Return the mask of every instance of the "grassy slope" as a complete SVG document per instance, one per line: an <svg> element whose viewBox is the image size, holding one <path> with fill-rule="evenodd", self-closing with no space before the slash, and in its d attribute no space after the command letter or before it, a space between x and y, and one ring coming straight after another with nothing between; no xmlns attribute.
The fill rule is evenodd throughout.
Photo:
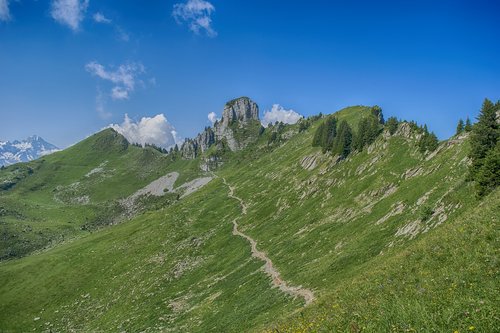
<svg viewBox="0 0 500 333"><path fill-rule="evenodd" d="M247 243L242 239L232 236L230 220L239 214L239 205L233 200L228 200L219 180L215 180L202 191L166 209L145 214L135 220L109 228L58 247L44 253L0 264L0 321L3 331L10 332L52 329L58 331L81 330L86 332L99 330L108 331L138 331L150 329L154 331L169 327L171 332L187 331L191 332L248 330L256 324L299 306L300 302L292 300L275 289L270 289L267 277L260 272L261 262L250 258Z"/></svg>
<svg viewBox="0 0 500 333"><path fill-rule="evenodd" d="M257 240L260 249L266 251L287 281L313 289L321 301L306 311L307 325L315 325L323 315L323 309L339 305L328 301L343 291L346 296L344 304L359 308L365 318L374 318L378 312L369 312L362 286L376 294L378 284L370 283L370 272L386 268L395 274L418 269L418 258L426 258L433 249L426 246L426 238L447 235L443 226L454 225L460 216L477 204L468 185L464 182L467 141L459 140L442 143L439 153L425 161L415 147L415 138L381 136L372 147L339 164L309 145L318 122L306 132L296 135L285 144L271 151L256 148L234 154L219 173L235 186L237 194L249 204L248 214L239 221L242 230ZM227 188L217 179L199 192L169 207L147 213L129 222L95 233L40 254L0 264L0 329L7 331L43 330L48 327L62 331L70 329L117 331L161 330L199 332L242 331L264 327L300 308L301 302L270 288L270 282L261 270L262 263L250 257L248 244L242 239L231 235L231 220L240 214L237 203L227 199ZM432 309L432 301L412 302L408 300L407 307L392 306L386 318L370 328L385 330L387 323L402 326L415 311ZM326 332L332 325L344 331L351 329L349 325L366 326L365 322L353 319L356 313L346 311L342 320L322 320ZM355 124L369 108L355 107L340 112L337 116ZM398 270L398 258L404 258L409 246L426 248L416 253L415 263ZM317 154L318 166L309 172L300 165L302 158ZM477 280L491 285L496 277L478 272ZM483 204L490 209L498 209L498 195ZM454 314L461 303L450 298L450 311ZM292 318L290 331L304 323ZM406 179L403 175L413 169L417 175ZM486 316L490 326L495 314L491 311ZM397 211L402 206L400 214L388 217L387 213ZM386 302L390 303L391 287L387 289ZM442 322L437 322L435 327L450 329ZM499 302L489 294L485 295L489 302ZM417 320L415 328L426 330ZM356 290L349 287L357 281ZM443 260L443 267L452 264ZM466 288L458 283L457 290ZM489 228L491 234L498 230Z"/></svg>
<svg viewBox="0 0 500 333"><path fill-rule="evenodd" d="M335 165L334 159L321 155L318 149L307 144L312 140L313 129L298 135L272 153L250 162L229 166L222 172L237 189L237 194L249 204L248 214L241 220L242 229L260 241L261 249L271 254L286 279L314 288L320 294L329 289L332 284L355 275L364 269L363 265L392 246L403 248L411 235L395 236L398 229L415 221L419 232L438 224L440 218L452 219L473 204L472 191L464 181L466 166L464 158L466 154L465 142L461 141L451 144L443 143L442 150L433 158L428 161L423 161L414 144L415 140L398 136L378 139L370 153L366 150L361 153L352 155L347 161ZM300 164L303 157L316 154L323 160L313 171L304 170ZM430 174L404 179L402 175L407 171L420 168ZM400 204L404 208L401 214L391 217L379 224L375 224ZM419 221L426 206L437 212L426 222ZM337 116L342 119L341 113Z"/></svg>
<svg viewBox="0 0 500 333"><path fill-rule="evenodd" d="M184 171L179 180L194 176L196 167L192 161L182 161L172 162L169 158L153 149L143 149L129 145L123 137L112 130L107 129L65 150L26 164L15 165L0 171L0 183L10 180L16 175L21 175L15 185L7 191L0 191L0 220L0 229L2 240L0 247L0 259L22 256L32 251L72 236L87 232L80 229L83 225L101 225L111 222L112 216L119 214L119 207L115 204L116 200L127 196L173 169L180 169ZM89 203L84 204L76 202L75 198L84 198L88 196ZM87 176L89 172L100 167L100 171Z"/></svg>
<svg viewBox="0 0 500 333"><path fill-rule="evenodd" d="M358 276L335 285L321 303L306 310L302 313L268 329L267 332L419 332L496 332L499 326L500 290L499 284L500 264L498 259L500 246L499 228L500 203L500 190L497 190L476 207L466 212L452 222L448 223L432 232L400 251L393 250L389 253L376 259Z"/></svg>

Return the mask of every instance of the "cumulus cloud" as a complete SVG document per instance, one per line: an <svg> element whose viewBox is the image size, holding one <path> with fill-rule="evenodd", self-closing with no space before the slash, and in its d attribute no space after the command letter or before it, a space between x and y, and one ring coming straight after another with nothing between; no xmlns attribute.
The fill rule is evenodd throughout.
<svg viewBox="0 0 500 333"><path fill-rule="evenodd" d="M112 124L108 126L112 128L125 137L129 142L143 145L148 144L153 144L168 149L181 142L174 127L168 121L164 114L160 114L153 117L143 117L140 121L136 122L132 121L126 113L123 123L121 125L117 124Z"/></svg>
<svg viewBox="0 0 500 333"><path fill-rule="evenodd" d="M51 15L53 19L62 24L66 25L74 31L78 31L80 27L80 23L83 21L87 7L88 9L89 0L53 0L51 7Z"/></svg>
<svg viewBox="0 0 500 333"><path fill-rule="evenodd" d="M9 0L0 0L0 20L3 21L9 21L11 18L9 7Z"/></svg>
<svg viewBox="0 0 500 333"><path fill-rule="evenodd" d="M262 121L262 126L266 127L270 124L275 123L276 121L285 123L286 124L294 124L298 122L303 116L291 109L287 110L278 104L273 104L271 111L267 111L264 113L264 117Z"/></svg>
<svg viewBox="0 0 500 333"><path fill-rule="evenodd" d="M208 115L208 119L212 124L212 125L218 120L217 117L216 113L214 112L210 112Z"/></svg>
<svg viewBox="0 0 500 333"><path fill-rule="evenodd" d="M85 65L85 69L91 74L114 84L113 88L111 90L111 97L116 100L128 99L131 92L133 92L137 82L143 82L137 78L146 72L143 65L139 63L133 63L122 65L113 70L108 70L102 65L94 61Z"/></svg>
<svg viewBox="0 0 500 333"><path fill-rule="evenodd" d="M186 23L191 31L197 34L204 30L208 37L213 37L217 36L217 32L212 27L212 23L211 14L215 11L215 7L210 2L203 0L188 0L183 3L178 3L174 5L173 13L172 14L179 24Z"/></svg>
<svg viewBox="0 0 500 333"><path fill-rule="evenodd" d="M108 19L105 15L100 12L96 12L93 16L93 20L98 23L107 24L111 24L112 22L112 20Z"/></svg>

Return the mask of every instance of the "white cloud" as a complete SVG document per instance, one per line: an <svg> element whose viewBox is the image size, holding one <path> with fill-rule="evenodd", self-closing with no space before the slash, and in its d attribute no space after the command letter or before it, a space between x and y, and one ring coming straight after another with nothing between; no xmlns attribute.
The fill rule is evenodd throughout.
<svg viewBox="0 0 500 333"><path fill-rule="evenodd" d="M100 89L99 88L97 93L96 100L96 110L100 118L105 119L107 119L111 117L112 115L111 113L106 111L105 109L105 105L106 99L104 95Z"/></svg>
<svg viewBox="0 0 500 333"><path fill-rule="evenodd" d="M125 88L117 86L116 86L112 88L112 90L111 97L115 100L127 99L129 98L129 94L128 92Z"/></svg>
<svg viewBox="0 0 500 333"><path fill-rule="evenodd" d="M278 104L273 104L271 111L266 111L264 114L264 118L262 121L262 125L266 127L270 124L276 122L276 121L285 123L286 124L294 124L298 122L303 116L291 109L287 110Z"/></svg>
<svg viewBox="0 0 500 333"><path fill-rule="evenodd" d="M128 99L130 93L134 91L137 82L143 82L137 77L145 73L145 69L143 65L139 63L133 63L122 65L113 70L108 70L102 65L94 61L85 65L85 69L91 74L104 80L112 82L114 86L111 91L111 97L116 100L124 99Z"/></svg>
<svg viewBox="0 0 500 333"><path fill-rule="evenodd" d="M139 122L135 122L130 119L126 113L123 123L121 125L113 124L108 126L112 128L125 137L129 142L144 145L147 143L152 144L168 149L181 142L174 127L168 121L164 114L160 114L153 117L143 117Z"/></svg>
<svg viewBox="0 0 500 333"><path fill-rule="evenodd" d="M87 7L88 9L89 0L53 0L51 8L51 15L53 19L60 23L69 27L74 31L78 31L80 27L80 23L83 21Z"/></svg>
<svg viewBox="0 0 500 333"><path fill-rule="evenodd" d="M9 7L9 0L0 0L0 20L3 21L9 21L11 18Z"/></svg>
<svg viewBox="0 0 500 333"><path fill-rule="evenodd" d="M212 125L218 120L217 117L216 113L215 112L211 112L208 114L208 118L209 120L212 124Z"/></svg>
<svg viewBox="0 0 500 333"><path fill-rule="evenodd" d="M113 21L107 18L100 12L96 12L93 16L93 20L98 23L109 24L113 23L111 22Z"/></svg>
<svg viewBox="0 0 500 333"><path fill-rule="evenodd" d="M203 0L188 0L184 3L178 3L174 5L173 13L172 13L177 22L180 23L184 22L188 24L190 30L196 34L199 34L201 30L204 30L208 37L213 37L217 36L217 32L212 27L212 23L211 14L215 11L215 7L210 2Z"/></svg>

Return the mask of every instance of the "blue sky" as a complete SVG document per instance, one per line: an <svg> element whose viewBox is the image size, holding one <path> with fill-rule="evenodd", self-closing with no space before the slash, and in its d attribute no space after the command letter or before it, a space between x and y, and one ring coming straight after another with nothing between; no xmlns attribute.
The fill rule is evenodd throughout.
<svg viewBox="0 0 500 333"><path fill-rule="evenodd" d="M349 105L381 105L385 115L426 123L443 139L452 135L458 118L475 117L485 97L495 100L500 99L500 3L496 1L366 1L178 0L120 0L0 0L0 140L13 140L36 134L61 147L77 142L111 123L122 123L126 113L133 121L163 113L181 137L192 137L209 123L207 113L214 112L220 116L224 103L235 96L249 96L259 104L262 113L276 103L307 116L321 112L330 113Z"/></svg>

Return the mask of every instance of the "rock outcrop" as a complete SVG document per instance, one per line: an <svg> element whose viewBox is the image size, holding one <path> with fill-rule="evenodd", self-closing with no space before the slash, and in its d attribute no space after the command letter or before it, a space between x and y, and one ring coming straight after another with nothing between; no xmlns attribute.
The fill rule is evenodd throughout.
<svg viewBox="0 0 500 333"><path fill-rule="evenodd" d="M195 140L199 147L202 153L203 152L207 150L216 142L215 139L215 134L212 129L213 128L207 127L202 133L198 134L198 135Z"/></svg>
<svg viewBox="0 0 500 333"><path fill-rule="evenodd" d="M196 157L198 153L198 145L196 141L192 139L186 139L186 140L182 145L180 150L182 158L191 159L197 158Z"/></svg>
<svg viewBox="0 0 500 333"><path fill-rule="evenodd" d="M216 142L215 138L215 134L211 127L207 127L203 132L199 133L195 139L186 139L186 140L181 147L181 157L188 159L192 159L196 158L199 154L204 152L210 148Z"/></svg>
<svg viewBox="0 0 500 333"><path fill-rule="evenodd" d="M184 158L193 159L210 148L214 144L223 142L233 151L242 149L252 142L256 141L260 128L259 109L257 104L247 97L241 97L227 102L222 113L222 119L214 123L214 128L208 127L194 139L187 139L181 147L181 153Z"/></svg>
<svg viewBox="0 0 500 333"><path fill-rule="evenodd" d="M229 148L233 151L239 150L244 148L251 142L255 141L256 137L244 132L252 127L260 126L259 113L259 109L257 104L247 97L240 97L226 103L223 112L222 119L214 124L214 129L217 142L220 141L225 140Z"/></svg>
<svg viewBox="0 0 500 333"><path fill-rule="evenodd" d="M259 109L257 104L247 97L241 97L227 102L223 110L222 119L220 123L222 127L227 127L232 124L239 121L242 125L247 124L253 120L259 120Z"/></svg>

